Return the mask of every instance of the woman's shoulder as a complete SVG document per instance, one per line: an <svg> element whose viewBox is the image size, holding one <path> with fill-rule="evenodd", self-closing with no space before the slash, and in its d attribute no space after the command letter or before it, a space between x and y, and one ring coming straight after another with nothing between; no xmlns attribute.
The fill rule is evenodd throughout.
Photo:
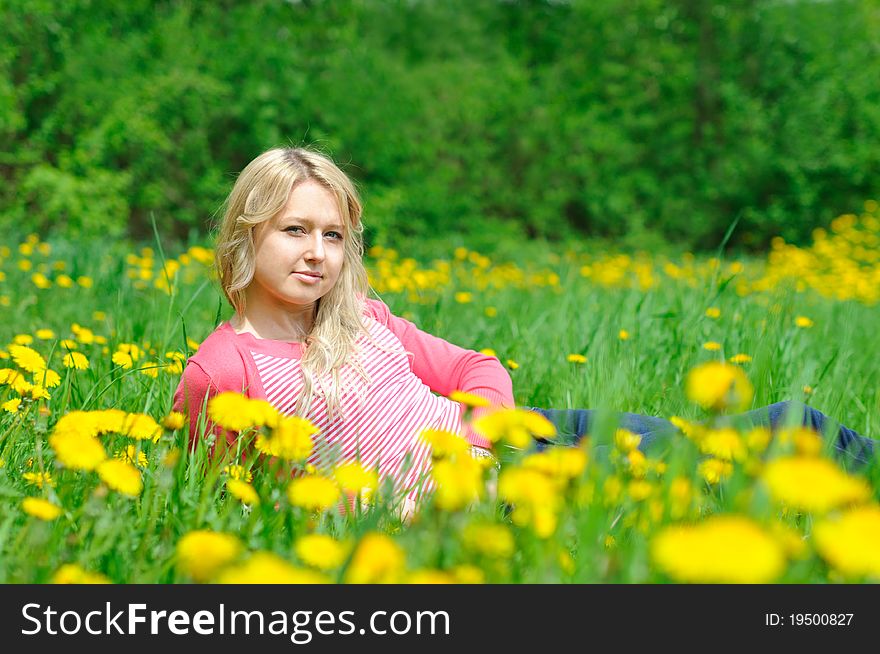
<svg viewBox="0 0 880 654"><path fill-rule="evenodd" d="M369 298L364 301L364 316L371 318L384 325L387 325L392 314L386 304L380 300Z"/></svg>
<svg viewBox="0 0 880 654"><path fill-rule="evenodd" d="M196 352L188 359L188 363L193 362L212 378L216 379L232 373L238 374L243 372L244 366L242 358L238 356L237 335L228 322L223 322L209 334L199 346Z"/></svg>

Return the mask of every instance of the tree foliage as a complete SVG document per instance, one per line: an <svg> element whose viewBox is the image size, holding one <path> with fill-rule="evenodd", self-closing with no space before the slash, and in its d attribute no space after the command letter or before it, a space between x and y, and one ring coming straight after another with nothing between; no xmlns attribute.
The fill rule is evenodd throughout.
<svg viewBox="0 0 880 654"><path fill-rule="evenodd" d="M364 191L373 242L454 231L487 238L498 233L556 238L582 234L639 242L656 234L696 247L714 246L737 215L741 220L733 240L758 248L776 233L794 241L806 238L813 227L877 194L880 168L880 8L876 0L793 1L611 0L420 0L264 0L197 3L184 1L16 0L0 4L0 221L44 232L147 235L153 218L164 233L184 237L201 233L219 207L238 171L267 146L315 144L340 161Z"/></svg>

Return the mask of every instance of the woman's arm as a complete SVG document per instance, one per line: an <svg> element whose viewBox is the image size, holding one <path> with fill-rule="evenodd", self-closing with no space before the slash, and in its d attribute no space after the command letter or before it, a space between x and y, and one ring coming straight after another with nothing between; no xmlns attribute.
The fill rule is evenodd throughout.
<svg viewBox="0 0 880 654"><path fill-rule="evenodd" d="M221 391L218 386L205 371L199 363L191 359L187 363L178 386L174 394L173 410L187 415L190 427L189 445L191 449L199 437L212 433L219 439L225 438L230 445L235 439L235 433L226 432L221 426L213 424L207 416L206 406L209 399ZM199 430L199 419L204 412L204 429Z"/></svg>

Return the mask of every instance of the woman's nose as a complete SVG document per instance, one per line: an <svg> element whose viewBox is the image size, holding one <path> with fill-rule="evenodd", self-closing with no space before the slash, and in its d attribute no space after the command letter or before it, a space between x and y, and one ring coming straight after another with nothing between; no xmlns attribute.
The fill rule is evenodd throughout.
<svg viewBox="0 0 880 654"><path fill-rule="evenodd" d="M323 260L324 256L324 246L321 234L317 234L309 239L308 248L306 252L306 258L313 260Z"/></svg>

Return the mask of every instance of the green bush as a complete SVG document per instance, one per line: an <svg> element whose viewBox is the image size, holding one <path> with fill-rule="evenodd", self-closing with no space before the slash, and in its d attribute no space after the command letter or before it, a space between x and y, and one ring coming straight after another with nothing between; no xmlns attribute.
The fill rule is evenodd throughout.
<svg viewBox="0 0 880 654"><path fill-rule="evenodd" d="M286 144L317 146L332 155L356 179L368 200L366 219L375 242L391 245L403 238L451 234L492 241L491 233L558 239L587 235L631 244L655 242L659 235L691 247L714 247L736 218L741 219L733 242L757 249L777 234L798 242L841 210L856 210L877 191L880 162L880 60L877 56L880 13L876 0L788 3L633 0L537 0L362 1L129 2L31 0L4 4L0 10L0 147L0 219L32 230L53 227L74 234L126 231L137 238L151 234L154 219L163 234L185 238L204 232L242 166L267 147Z"/></svg>

